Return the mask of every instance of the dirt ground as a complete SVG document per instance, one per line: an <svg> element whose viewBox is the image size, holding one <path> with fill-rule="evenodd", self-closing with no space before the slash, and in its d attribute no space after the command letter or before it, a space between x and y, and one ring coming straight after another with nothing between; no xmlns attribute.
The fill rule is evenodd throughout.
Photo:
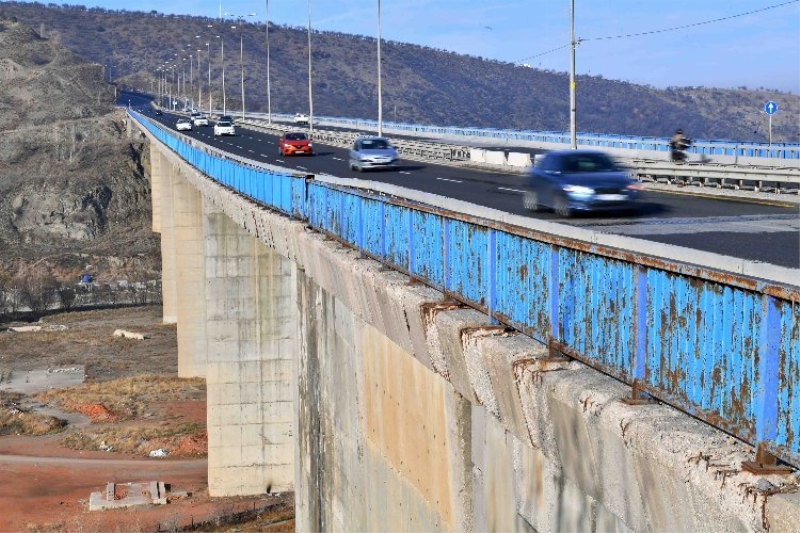
<svg viewBox="0 0 800 533"><path fill-rule="evenodd" d="M292 494L231 498L208 497L205 429L206 425L205 387L196 380L177 380L176 326L161 324L161 306L96 311L81 311L48 316L40 325L47 326L36 332L13 332L10 327L20 324L0 324L0 394L1 410L9 411L16 416L51 416L67 422L59 432L37 436L19 434L21 425L0 425L0 531L48 532L139 531L177 531L195 526L204 531L294 531ZM88 511L90 492L105 492L106 483L136 483L163 480L173 492L186 492L189 496L173 498L168 505L144 505L124 509ZM124 339L112 336L116 328L144 334L145 340ZM158 382L158 394L148 394L148 388L132 385L146 375L145 385ZM169 450L168 457L151 458L146 451L153 449ZM163 433L173 428L186 428L185 433ZM225 522L236 515L238 526Z"/></svg>

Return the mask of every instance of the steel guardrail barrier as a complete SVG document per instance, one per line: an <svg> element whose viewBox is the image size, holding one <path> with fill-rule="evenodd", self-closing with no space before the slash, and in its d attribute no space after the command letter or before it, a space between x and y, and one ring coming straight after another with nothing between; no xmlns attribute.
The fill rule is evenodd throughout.
<svg viewBox="0 0 800 533"><path fill-rule="evenodd" d="M684 162L678 163L626 158L617 156L631 173L642 181L664 181L671 183L690 184L722 188L747 189L780 193L800 194L800 167L783 168L717 164L700 162ZM470 161L470 154L472 147L429 142L392 139L392 143L396 146L400 155L405 158L419 160L457 162L466 163ZM364 134L360 132L341 132L332 130L318 129L313 131L313 140L330 145L345 148L351 146L355 138ZM293 126L274 122L270 125L263 121L249 119L238 122L265 131L285 131L298 129ZM519 173L525 172L526 168L513 168L507 165L480 165L484 168Z"/></svg>
<svg viewBox="0 0 800 533"><path fill-rule="evenodd" d="M431 135L448 135L460 137L473 137L481 139L495 139L507 141L519 141L563 145L566 149L570 144L570 133L562 131L536 131L448 126L448 127L402 123L383 121L383 128L395 131ZM800 143L752 143L718 140L695 139L687 151L698 156L722 156L800 161ZM662 137L647 137L577 132L577 143L579 147L586 147L652 151L667 154L670 150L670 138ZM336 124L377 130L377 121L373 120L342 117L315 117L315 123Z"/></svg>
<svg viewBox="0 0 800 533"><path fill-rule="evenodd" d="M800 462L800 286L714 269L585 241L437 207L359 187L316 181L313 177L245 166L183 141L188 137L164 129L134 112L130 113L148 133L207 177L261 205L300 220L316 230L341 241L368 256L481 311L488 316L632 386L634 390L674 406L796 467Z"/></svg>

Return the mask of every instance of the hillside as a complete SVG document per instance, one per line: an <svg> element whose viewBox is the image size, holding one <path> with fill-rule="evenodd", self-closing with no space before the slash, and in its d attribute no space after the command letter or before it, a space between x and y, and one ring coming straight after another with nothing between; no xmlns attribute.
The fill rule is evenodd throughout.
<svg viewBox="0 0 800 533"><path fill-rule="evenodd" d="M567 73L540 70L398 42L382 43L384 119L426 124L564 131L569 129L568 78ZM184 76L193 78L195 99L202 83L204 105L208 94L208 56L211 51L211 88L216 106L221 106L221 73L220 40L225 38L226 92L228 107L240 108L239 34L230 27L235 22L204 18L51 4L0 2L0 15L12 16L36 29L44 37L64 45L86 59L105 66L107 75L116 82L145 90L157 91L157 69L177 54L187 57ZM693 138L765 142L767 138L767 120L762 108L767 100L779 101L781 112L773 117L773 142L800 142L797 119L800 114L800 96L761 89L672 88L665 90L592 76L578 77L578 131L664 137L680 126ZM377 118L376 39L330 32L312 33L314 109L316 115ZM273 112L290 113L308 110L306 29L270 25L270 71ZM266 58L265 29L263 24L244 24L242 33L247 109L266 111Z"/></svg>
<svg viewBox="0 0 800 533"><path fill-rule="evenodd" d="M149 230L150 216L149 186L144 173L144 144L127 139L122 114L113 110L114 89L104 82L101 69L51 40L43 39L25 25L0 18L0 213L0 282L41 258L48 257L48 264L57 275L74 279L91 264L90 271L103 279L125 270L156 273L160 268L158 238Z"/></svg>

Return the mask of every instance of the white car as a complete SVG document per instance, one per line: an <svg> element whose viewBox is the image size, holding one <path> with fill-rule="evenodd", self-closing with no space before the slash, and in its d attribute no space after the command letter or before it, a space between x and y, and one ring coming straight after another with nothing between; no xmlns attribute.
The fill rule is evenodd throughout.
<svg viewBox="0 0 800 533"><path fill-rule="evenodd" d="M215 123L213 131L214 136L228 135L235 136L235 130L234 126L232 122L228 120L219 120Z"/></svg>
<svg viewBox="0 0 800 533"><path fill-rule="evenodd" d="M305 124L305 125L309 124L309 116L303 113L296 113L294 117L293 122L296 124Z"/></svg>
<svg viewBox="0 0 800 533"><path fill-rule="evenodd" d="M193 126L197 127L204 126L208 126L209 124L207 117L199 113L192 113L190 117Z"/></svg>
<svg viewBox="0 0 800 533"><path fill-rule="evenodd" d="M176 123L176 130L181 131L191 131L192 129L192 124L188 119L180 118Z"/></svg>

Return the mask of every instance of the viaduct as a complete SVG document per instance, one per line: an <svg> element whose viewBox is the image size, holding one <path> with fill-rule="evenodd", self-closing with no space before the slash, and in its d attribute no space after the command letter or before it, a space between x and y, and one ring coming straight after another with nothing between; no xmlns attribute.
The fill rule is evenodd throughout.
<svg viewBox="0 0 800 533"><path fill-rule="evenodd" d="M130 113L129 123L149 138L154 230L162 235L164 322L177 323L180 377L205 377L208 391L208 479L211 496L226 496L295 491L297 531L712 532L800 530L799 477L778 467L775 455L792 462L798 457L800 298L781 270L689 251L689 262L666 261L641 241L544 223L388 186L321 176L292 176L279 169L246 167Z"/></svg>

